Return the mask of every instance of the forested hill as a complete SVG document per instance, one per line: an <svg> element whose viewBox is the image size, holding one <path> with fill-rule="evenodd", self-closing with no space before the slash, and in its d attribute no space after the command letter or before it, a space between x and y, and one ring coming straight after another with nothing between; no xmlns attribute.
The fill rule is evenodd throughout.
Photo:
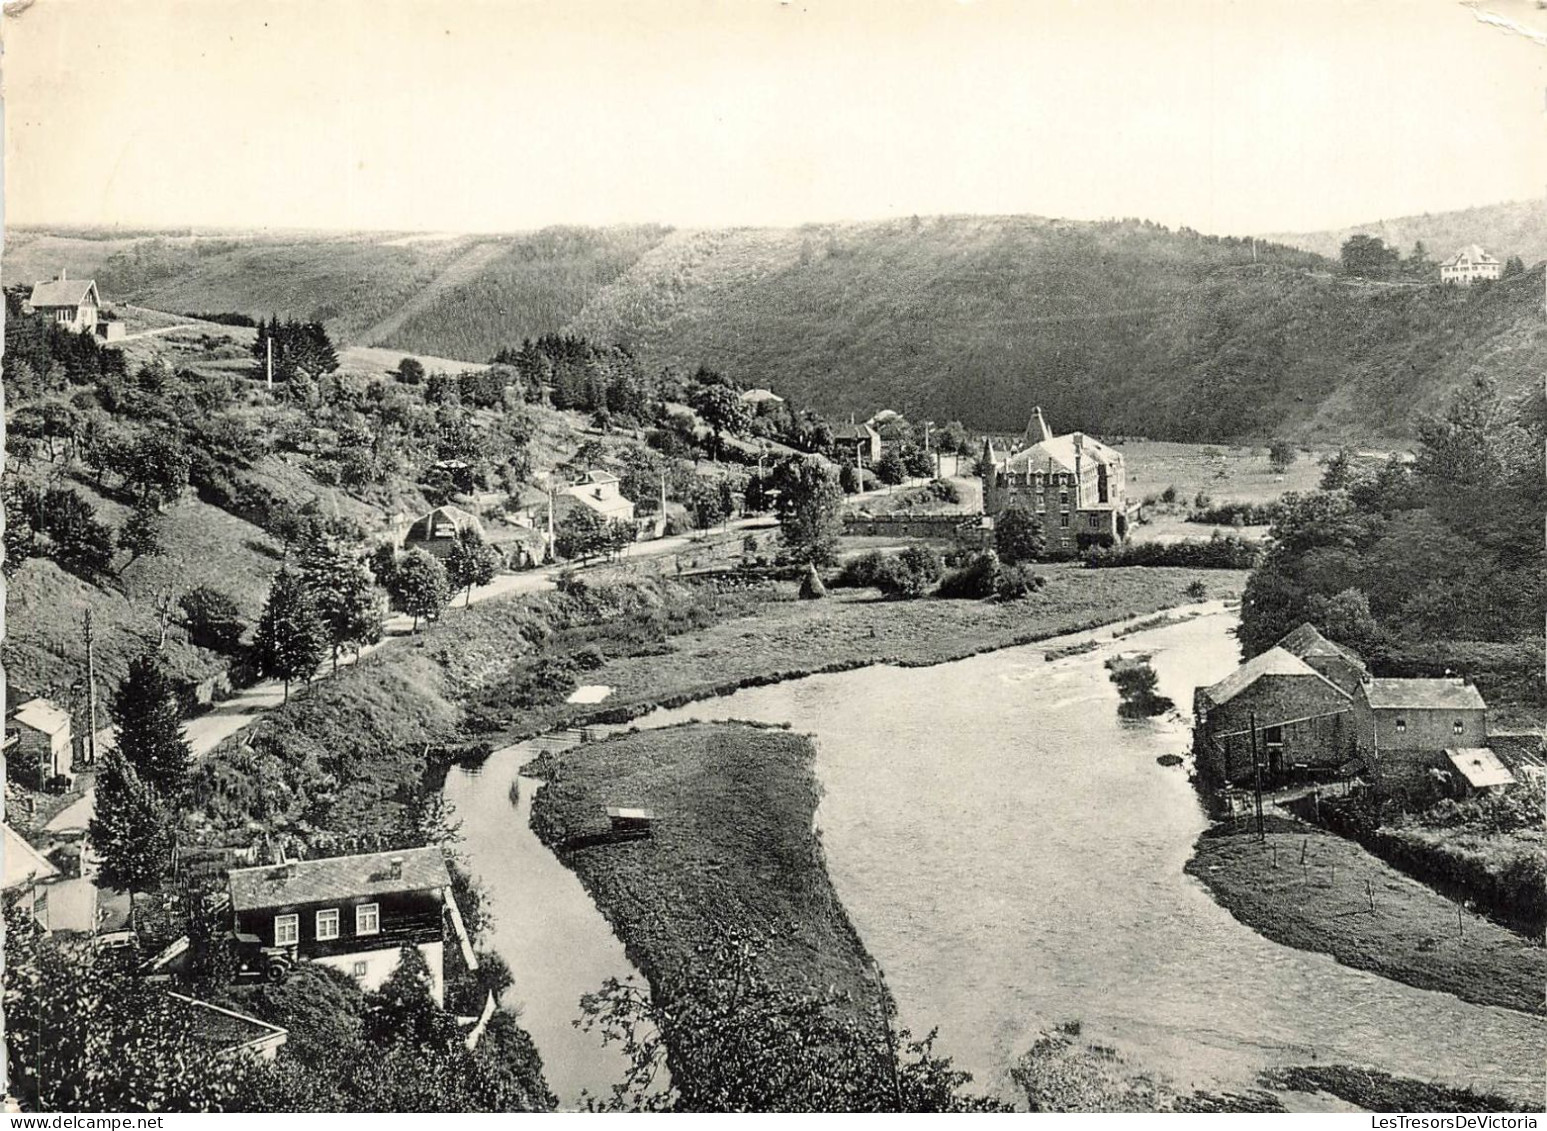
<svg viewBox="0 0 1547 1131"><path fill-rule="evenodd" d="M519 236L430 238L384 236L66 237L27 232L10 234L6 250L10 278L43 278L63 264L74 274L94 273L108 298L174 311L231 311L322 320L340 341L478 361L538 333L566 332L629 347L650 366L716 367L742 385L765 386L834 417L893 407L916 419L959 420L988 431L1020 430L1034 405L1043 405L1056 427L1194 440L1219 440L1285 433L1307 440L1401 438L1476 370L1494 374L1507 390L1534 380L1547 362L1540 270L1473 290L1343 279L1332 261L1300 249L1166 229L1142 222L1078 223L1029 218L943 217L788 229L673 230L659 227L559 228Z"/></svg>
<svg viewBox="0 0 1547 1131"><path fill-rule="evenodd" d="M1365 234L1379 239L1406 254L1418 240L1423 242L1430 257L1438 262L1470 244L1479 244L1502 261L1516 255L1529 265L1547 259L1547 198L1538 200L1498 203L1449 212L1416 215L1370 222L1347 228L1308 233L1272 234L1263 238L1336 258L1344 241L1354 234Z"/></svg>

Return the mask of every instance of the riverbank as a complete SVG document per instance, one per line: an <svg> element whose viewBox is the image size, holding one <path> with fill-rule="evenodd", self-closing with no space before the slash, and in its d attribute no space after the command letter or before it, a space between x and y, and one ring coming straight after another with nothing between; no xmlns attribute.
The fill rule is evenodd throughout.
<svg viewBox="0 0 1547 1131"><path fill-rule="evenodd" d="M706 972L703 953L739 934L759 941L758 968L776 990L808 994L832 986L859 1009L874 1012L879 999L870 959L829 881L814 823L819 791L813 769L815 750L809 738L781 730L738 724L692 724L623 735L539 758L526 772L547 782L532 805L532 824L539 837L578 875L623 942L631 962L647 977L659 1001L693 996ZM649 809L655 816L648 837L612 839L606 806Z"/></svg>
<svg viewBox="0 0 1547 1131"><path fill-rule="evenodd" d="M548 780L534 804L532 827L583 883L650 984L650 1005L625 988L608 988L585 1005L588 1020L626 1042L635 1066L608 1107L697 1111L925 1111L1002 1110L999 1101L966 1091L971 1078L894 1023L890 995L831 884L814 819L820 794L810 738L744 723L690 724L629 734L544 757L530 767ZM610 827L608 805L651 812L648 835L620 833ZM674 1088L669 1096L651 1095L639 1084L660 1078L657 1033Z"/></svg>
<svg viewBox="0 0 1547 1131"><path fill-rule="evenodd" d="M1342 964L1421 988L1451 993L1466 1001L1543 1015L1543 987L1547 982L1547 950L1498 924L1465 911L1430 888L1387 865L1354 842L1284 817L1269 822L1266 842L1257 842L1252 821L1215 825L1200 836L1186 868L1236 918L1273 941L1299 949L1329 954Z"/></svg>
<svg viewBox="0 0 1547 1131"><path fill-rule="evenodd" d="M469 708L481 728L513 741L565 727L629 721L653 710L728 695L744 688L877 665L925 667L1093 629L1198 601L1187 588L1202 577L1212 601L1238 598L1247 575L1242 571L1147 568L1088 570L1069 564L1038 567L1048 583L1032 597L1008 602L936 599L882 600L874 590L836 590L823 600L797 601L793 584L768 585L756 594L740 593L718 613L707 604L695 622L646 641L633 634L588 632L548 640L548 650L600 649L604 662L586 674L586 682L610 687L612 693L600 704L540 703L520 705L521 676L488 684Z"/></svg>

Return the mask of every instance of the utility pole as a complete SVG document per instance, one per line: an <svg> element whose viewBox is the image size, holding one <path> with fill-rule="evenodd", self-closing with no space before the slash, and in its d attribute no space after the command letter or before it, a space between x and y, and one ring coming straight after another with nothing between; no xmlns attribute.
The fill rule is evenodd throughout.
<svg viewBox="0 0 1547 1131"><path fill-rule="evenodd" d="M556 560L556 552L554 546L554 503L553 474L550 470L547 477L548 499L547 528L547 549L550 560Z"/></svg>
<svg viewBox="0 0 1547 1131"><path fill-rule="evenodd" d="M1260 842L1265 840L1261 771L1261 765L1258 753L1257 726L1255 712L1250 712L1249 719L1251 738L1251 749L1254 773L1255 806L1257 826L1257 837Z"/></svg>
<svg viewBox="0 0 1547 1131"><path fill-rule="evenodd" d="M96 743L97 721L95 683L93 612L89 607L85 612L84 621L84 639L86 654L87 676L86 682L87 712L86 760L88 765L95 766L97 762L97 750Z"/></svg>
<svg viewBox="0 0 1547 1131"><path fill-rule="evenodd" d="M266 353L266 365L267 385L268 391L272 392L273 384L273 341L272 334L265 335Z"/></svg>

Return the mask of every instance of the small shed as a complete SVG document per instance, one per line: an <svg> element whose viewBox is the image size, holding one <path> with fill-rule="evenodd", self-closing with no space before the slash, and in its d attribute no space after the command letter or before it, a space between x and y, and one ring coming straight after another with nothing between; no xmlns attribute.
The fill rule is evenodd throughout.
<svg viewBox="0 0 1547 1131"><path fill-rule="evenodd" d="M8 754L21 766L25 765L27 774L36 776L35 786L40 788L52 778L71 775L73 764L70 715L67 711L47 699L35 698L22 704L13 712L7 729L16 732L15 748Z"/></svg>
<svg viewBox="0 0 1547 1131"><path fill-rule="evenodd" d="M606 811L612 830L616 835L641 837L650 835L656 816L651 809L607 806Z"/></svg>
<svg viewBox="0 0 1547 1131"><path fill-rule="evenodd" d="M1460 781L1466 784L1461 789L1462 794L1493 792L1514 784L1516 779L1511 772L1489 748L1450 748L1445 750L1446 758L1458 774Z"/></svg>

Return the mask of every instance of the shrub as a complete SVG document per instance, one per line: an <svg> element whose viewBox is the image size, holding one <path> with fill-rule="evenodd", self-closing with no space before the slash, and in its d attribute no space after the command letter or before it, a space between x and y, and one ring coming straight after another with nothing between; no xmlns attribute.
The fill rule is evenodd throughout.
<svg viewBox="0 0 1547 1131"><path fill-rule="evenodd" d="M1162 493L1160 497L1161 501L1168 504L1173 504L1178 501L1179 493L1176 485L1169 485Z"/></svg>
<svg viewBox="0 0 1547 1131"><path fill-rule="evenodd" d="M877 579L884 565L885 556L878 550L874 550L852 559L843 566L833 583L837 587L867 588L877 586Z"/></svg>
<svg viewBox="0 0 1547 1131"><path fill-rule="evenodd" d="M911 598L921 596L937 583L943 571L943 567L937 554L931 549L921 546L909 546L896 556L886 560L887 568L877 582L878 587L890 596Z"/></svg>
<svg viewBox="0 0 1547 1131"><path fill-rule="evenodd" d="M1085 559L1086 568L1126 567L1130 566L1157 567L1166 566L1213 569L1252 569L1259 563L1263 552L1261 543L1233 536L1169 543L1147 542L1090 550Z"/></svg>
<svg viewBox="0 0 1547 1131"><path fill-rule="evenodd" d="M197 646L228 654L234 654L239 650L240 640L245 627L238 604L228 594L209 586L198 586L180 597L179 605L190 640Z"/></svg>
<svg viewBox="0 0 1547 1131"><path fill-rule="evenodd" d="M1202 580L1194 580L1185 588L1185 595L1194 600L1203 600L1207 595L1207 588Z"/></svg>
<svg viewBox="0 0 1547 1131"><path fill-rule="evenodd" d="M974 600L997 596L997 578L1001 567L997 555L991 551L985 551L972 557L960 568L946 575L937 588L937 595L944 598Z"/></svg>
<svg viewBox="0 0 1547 1131"><path fill-rule="evenodd" d="M1240 526L1259 525L1269 525L1278 521L1282 513L1282 508L1277 502L1259 504L1247 503L1232 503L1208 507L1190 512L1186 517L1186 521L1203 524Z"/></svg>
<svg viewBox="0 0 1547 1131"><path fill-rule="evenodd" d="M1046 579L1041 575L1034 573L1025 563L1000 567L994 583L994 595L1000 600L1016 600L1031 596L1046 585Z"/></svg>
<svg viewBox="0 0 1547 1131"><path fill-rule="evenodd" d="M955 483L944 479L936 479L927 485L926 490L929 496L940 502L950 504L958 504L962 501L959 489Z"/></svg>

